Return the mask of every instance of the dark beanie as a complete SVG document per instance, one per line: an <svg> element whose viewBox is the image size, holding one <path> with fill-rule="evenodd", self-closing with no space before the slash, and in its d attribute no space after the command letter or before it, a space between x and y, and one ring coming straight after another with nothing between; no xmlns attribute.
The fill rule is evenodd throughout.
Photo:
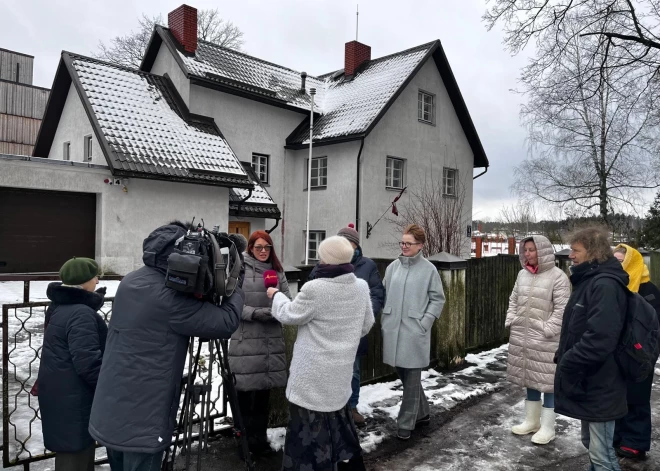
<svg viewBox="0 0 660 471"><path fill-rule="evenodd" d="M350 223L347 227L343 228L338 231L337 235L343 237L349 241L359 245L359 237L358 233L354 228L354 224Z"/></svg>
<svg viewBox="0 0 660 471"><path fill-rule="evenodd" d="M98 275L99 270L97 262L95 260L87 258L77 258L75 257L67 261L60 270L59 274L63 283L67 285L80 285L89 281Z"/></svg>

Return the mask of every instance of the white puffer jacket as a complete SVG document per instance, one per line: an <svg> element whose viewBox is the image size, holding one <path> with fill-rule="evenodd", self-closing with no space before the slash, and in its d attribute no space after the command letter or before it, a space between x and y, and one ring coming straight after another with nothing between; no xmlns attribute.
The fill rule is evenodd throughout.
<svg viewBox="0 0 660 471"><path fill-rule="evenodd" d="M564 310L570 296L570 281L564 272L555 266L554 250L549 240L542 236L534 236L521 241L519 250L522 269L518 276L511 296L505 324L510 330L507 371L509 380L521 386L549 393L554 392L554 379L556 366L553 360L558 347ZM525 266L524 245L528 240L533 240L537 248L539 267L536 274L531 273Z"/></svg>

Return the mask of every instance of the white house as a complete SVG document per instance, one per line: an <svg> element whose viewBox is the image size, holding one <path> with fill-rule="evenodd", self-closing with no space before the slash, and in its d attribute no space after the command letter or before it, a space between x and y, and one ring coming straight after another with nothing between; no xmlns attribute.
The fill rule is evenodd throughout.
<svg viewBox="0 0 660 471"><path fill-rule="evenodd" d="M315 248L319 241L351 222L356 223L365 253L375 257L395 255L389 243L399 239L392 226L381 222L367 239L367 222L373 224L403 187L412 188L425 178L434 179L449 199L464 193L462 228L464 256L470 256L470 239L466 230L471 221L473 168L487 168L488 161L440 42L436 41L381 58L371 59L371 48L356 41L346 42L344 69L314 77L197 39L195 9L185 5L169 14L169 28L156 26L141 66L141 71L170 77L190 112L213 118L240 160L251 162L282 212L282 222L273 235L285 261L290 264L300 264L305 258L305 234L309 129L310 89L316 88L313 147L310 230L311 234L310 259L316 259ZM401 205L405 206L407 195L403 195Z"/></svg>
<svg viewBox="0 0 660 471"><path fill-rule="evenodd" d="M184 4L169 14L168 27L156 26L139 70L126 69L70 53L63 53L34 155L59 165L11 160L8 164L22 171L0 172L0 186L76 191L103 196L96 198L95 253L112 271L124 272L140 263L138 247L146 228L171 218L205 217L205 222L245 233L260 229L270 230L283 262L294 266L304 261L306 249L311 260L317 259L316 247L321 240L351 222L356 224L365 254L374 257L391 257L397 253L392 244L400 237L394 225L383 220L367 237L367 227L377 220L403 188L408 187L398 206L409 204L409 194L425 180L434 182L442 193L442 201L462 203L463 256L470 255L470 239L466 229L472 219L472 189L474 168L488 169L488 160L439 40L372 60L370 47L356 41L346 42L344 68L315 77L197 39L197 10ZM310 246L305 248L311 88L315 88L311 195ZM104 185L106 177L120 185ZM245 169L239 162L248 162L253 169Z"/></svg>

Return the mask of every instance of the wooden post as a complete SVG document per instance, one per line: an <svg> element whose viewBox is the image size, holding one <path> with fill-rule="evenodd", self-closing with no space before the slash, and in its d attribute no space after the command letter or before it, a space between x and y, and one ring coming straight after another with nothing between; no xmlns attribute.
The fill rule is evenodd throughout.
<svg viewBox="0 0 660 471"><path fill-rule="evenodd" d="M483 254L482 252L483 250L483 239L481 236L477 236L476 239L476 245L475 254L476 258L482 258Z"/></svg>
<svg viewBox="0 0 660 471"><path fill-rule="evenodd" d="M516 242L515 237L512 236L508 238L508 254L511 255L515 255L516 253Z"/></svg>

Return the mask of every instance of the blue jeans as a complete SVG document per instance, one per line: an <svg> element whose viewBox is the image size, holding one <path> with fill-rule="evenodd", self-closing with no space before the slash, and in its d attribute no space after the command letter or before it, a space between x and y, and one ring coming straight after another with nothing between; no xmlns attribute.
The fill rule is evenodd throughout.
<svg viewBox="0 0 660 471"><path fill-rule="evenodd" d="M527 388L527 401L541 401L541 392L535 389ZM551 409L554 409L554 393L543 393L544 399L543 407Z"/></svg>
<svg viewBox="0 0 660 471"><path fill-rule="evenodd" d="M601 422L595 422L581 421L581 436L583 445L589 450L589 454L591 465L588 471L621 471L613 446L613 441L615 426L615 421Z"/></svg>
<svg viewBox="0 0 660 471"><path fill-rule="evenodd" d="M106 448L111 471L160 471L164 452L160 452L152 454L147 453L123 452Z"/></svg>
<svg viewBox="0 0 660 471"><path fill-rule="evenodd" d="M351 383L352 389L352 394L349 400L349 405L352 410L357 407L359 401L360 387L360 363L361 357L357 356L354 362L353 369L353 374Z"/></svg>

